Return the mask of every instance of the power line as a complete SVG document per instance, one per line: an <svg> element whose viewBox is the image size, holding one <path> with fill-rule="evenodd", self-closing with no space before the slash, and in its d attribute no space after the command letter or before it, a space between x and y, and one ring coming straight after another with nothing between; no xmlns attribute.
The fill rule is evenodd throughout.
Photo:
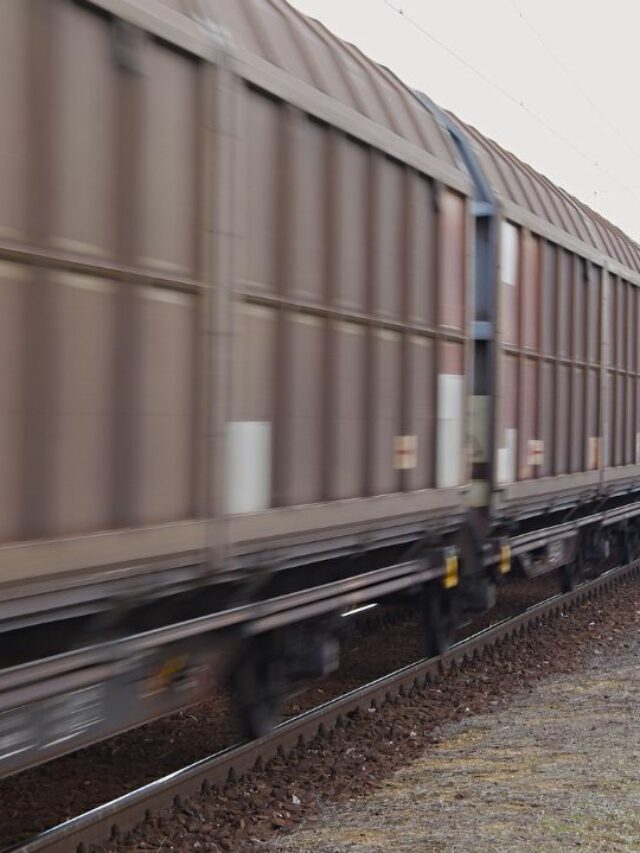
<svg viewBox="0 0 640 853"><path fill-rule="evenodd" d="M605 188L599 191L599 194L605 193L618 192L624 191L627 192L640 191L640 185L634 185L630 186L616 188Z"/></svg>
<svg viewBox="0 0 640 853"><path fill-rule="evenodd" d="M509 0L512 7L519 17L532 32L543 48L583 97L592 110L596 112L635 157L640 159L640 151L625 135L602 109L592 99L590 94L577 77L550 46L540 32L531 21L522 9L517 5L516 0Z"/></svg>
<svg viewBox="0 0 640 853"><path fill-rule="evenodd" d="M519 98L479 69L445 43L428 31L417 21L405 13L403 8L395 5L391 0L381 0L384 4L405 20L431 42L437 45L453 58L512 103L520 108L549 133L560 141L591 166L596 168L621 190L628 193L640 205L640 198L606 169L596 160L576 146L572 141L556 130L552 125L526 105L523 99Z"/></svg>

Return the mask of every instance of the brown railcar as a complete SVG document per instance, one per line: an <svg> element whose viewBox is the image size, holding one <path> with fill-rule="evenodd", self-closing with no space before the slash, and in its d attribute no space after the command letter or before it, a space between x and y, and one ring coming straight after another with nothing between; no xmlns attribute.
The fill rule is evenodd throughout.
<svg viewBox="0 0 640 853"><path fill-rule="evenodd" d="M0 338L4 368L0 377L0 629L5 637L2 667L38 661L89 643L107 644L100 657L117 665L120 639L149 630L161 631L126 653L142 685L164 658L189 659L192 671L228 669L239 658L252 663L251 634L267 633L258 650L269 649L274 629L292 629L294 648L322 649L317 626L357 602L433 584L457 585L459 570L451 548L465 525L469 465L465 427L469 352L471 183L446 129L400 81L282 1L160 2L153 0L6 0L0 13ZM52 690L97 720L64 744L106 735L131 700L111 676L94 674L88 657L71 680L42 688L42 669L0 680L0 726L26 742L0 757L0 771L54 754L61 739L25 719ZM134 708L138 723L200 696L202 678L193 676L189 695L146 698ZM295 626L304 613L316 631L302 642ZM24 688L16 709L15 677ZM72 681L82 692L66 696Z"/></svg>
<svg viewBox="0 0 640 853"><path fill-rule="evenodd" d="M296 545L325 551L330 540L382 536L422 529L429 518L462 518L468 471L464 451L469 183L445 131L397 79L282 2L125 4L9 0L2 5L0 165L1 338L3 345L0 504L0 583L5 584L155 560L194 559L220 570L234 556ZM207 16L219 44L194 23L198 11Z"/></svg>

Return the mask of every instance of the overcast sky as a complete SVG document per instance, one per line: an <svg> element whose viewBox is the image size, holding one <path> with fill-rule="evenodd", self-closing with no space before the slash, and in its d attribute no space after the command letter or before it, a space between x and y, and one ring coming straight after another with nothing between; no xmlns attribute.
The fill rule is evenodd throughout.
<svg viewBox="0 0 640 853"><path fill-rule="evenodd" d="M398 74L407 84L419 88L606 216L635 239L640 241L640 113L635 95L638 83L638 33L640 26L640 8L631 0L609 0L605 3L581 0L402 0L292 0L293 4Z"/></svg>

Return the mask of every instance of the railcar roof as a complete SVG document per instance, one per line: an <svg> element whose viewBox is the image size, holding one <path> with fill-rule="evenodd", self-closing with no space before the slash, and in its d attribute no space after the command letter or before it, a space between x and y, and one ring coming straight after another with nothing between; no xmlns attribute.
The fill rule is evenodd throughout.
<svg viewBox="0 0 640 853"><path fill-rule="evenodd" d="M341 40L320 23L304 15L284 0L158 0L171 8L199 21L207 21L227 32L235 50L248 52L277 67L428 152L459 172L463 170L449 135L434 115L417 98L413 91L389 70L373 62L355 47ZM488 180L499 198L510 202L552 224L570 236L589 245L634 271L640 273L640 246L613 224L476 129L451 116L471 137Z"/></svg>
<svg viewBox="0 0 640 853"><path fill-rule="evenodd" d="M425 110L409 87L387 69L373 62L355 47L341 40L320 23L304 15L284 0L159 0L164 4L197 20L210 22L228 32L233 49L249 52L286 72L428 152L459 172L463 172L449 136L432 114Z"/></svg>
<svg viewBox="0 0 640 853"><path fill-rule="evenodd" d="M471 126L452 116L457 123L470 135L484 171L492 187L500 199L507 200L554 225L569 235L595 247L604 254L636 272L640 272L640 246L620 229L544 176Z"/></svg>

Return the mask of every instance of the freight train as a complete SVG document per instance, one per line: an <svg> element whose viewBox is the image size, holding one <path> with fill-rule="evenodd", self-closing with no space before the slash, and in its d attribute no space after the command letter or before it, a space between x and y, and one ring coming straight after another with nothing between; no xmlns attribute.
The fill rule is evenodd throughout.
<svg viewBox="0 0 640 853"><path fill-rule="evenodd" d="M231 683L248 733L265 731L286 688L334 666L341 617L371 603L412 605L424 614L426 654L441 652L464 614L491 606L500 577L512 569L529 577L556 570L566 590L584 570L632 558L640 527L640 248L620 230L512 155L280 0L3 0L0 12L0 607L0 774L6 774L201 700L220 680Z"/></svg>

